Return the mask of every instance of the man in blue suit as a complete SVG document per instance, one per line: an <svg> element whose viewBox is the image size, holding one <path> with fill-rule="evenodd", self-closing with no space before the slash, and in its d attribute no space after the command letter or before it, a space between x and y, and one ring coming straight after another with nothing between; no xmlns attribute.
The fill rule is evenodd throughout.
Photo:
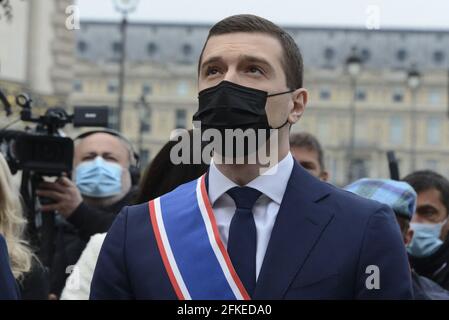
<svg viewBox="0 0 449 320"><path fill-rule="evenodd" d="M8 250L4 239L0 234L0 300L15 300L19 299L18 288L10 268Z"/></svg>
<svg viewBox="0 0 449 320"><path fill-rule="evenodd" d="M266 130L277 143L275 149L270 145L269 153L279 159L262 175L260 162L239 164L223 162L223 150L216 149L208 173L199 179L180 186L173 191L148 203L123 209L107 235L98 260L91 287L91 299L412 299L411 277L406 254L393 212L385 205L358 197L316 179L294 161L289 151L289 128L301 118L307 102L307 92L303 87L303 67L301 54L293 39L283 30L269 21L253 15L238 15L226 18L212 27L199 60L198 77L199 91L199 108L193 119L201 121L202 129L216 129L226 135L225 129ZM246 160L254 152L249 143L241 150L234 149ZM268 145L259 139L255 146L257 150Z"/></svg>

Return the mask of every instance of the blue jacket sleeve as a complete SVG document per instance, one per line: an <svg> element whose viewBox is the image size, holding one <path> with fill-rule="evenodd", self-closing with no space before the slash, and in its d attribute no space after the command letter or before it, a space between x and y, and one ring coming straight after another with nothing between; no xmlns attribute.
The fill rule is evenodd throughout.
<svg viewBox="0 0 449 320"><path fill-rule="evenodd" d="M356 299L413 299L412 287L411 272L405 247L394 213L389 207L383 206L372 215L367 224L359 257L358 272L356 287Z"/></svg>
<svg viewBox="0 0 449 320"><path fill-rule="evenodd" d="M0 300L16 300L20 298L20 296L17 284L13 276L12 272L10 268L9 259L6 243L3 237L0 234Z"/></svg>
<svg viewBox="0 0 449 320"><path fill-rule="evenodd" d="M95 300L112 299L116 300L123 299L133 299L132 291L129 283L126 265L126 246L128 209L125 206L119 214L110 229L102 246L96 266L91 284L90 299Z"/></svg>

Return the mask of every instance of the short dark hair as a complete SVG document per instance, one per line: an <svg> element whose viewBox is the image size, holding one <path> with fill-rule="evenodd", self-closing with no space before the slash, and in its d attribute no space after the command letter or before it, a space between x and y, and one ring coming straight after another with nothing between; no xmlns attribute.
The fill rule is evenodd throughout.
<svg viewBox="0 0 449 320"><path fill-rule="evenodd" d="M410 184L417 193L419 193L431 189L435 189L439 191L441 195L440 199L443 204L446 208L448 215L449 213L449 181L443 176L433 171L429 170L423 170L419 171L416 171L406 176L402 180Z"/></svg>
<svg viewBox="0 0 449 320"><path fill-rule="evenodd" d="M270 35L279 40L280 43L283 49L283 56L281 61L286 78L287 86L291 89L295 89L302 88L303 84L303 61L301 53L297 45L291 36L280 27L268 20L254 15L246 14L229 16L215 24L210 30L207 38L200 55L198 65L198 74L199 74L203 53L208 41L211 37L226 34L242 32L251 33L262 33Z"/></svg>
<svg viewBox="0 0 449 320"><path fill-rule="evenodd" d="M400 228L402 234L403 234L404 237L410 227L410 219L405 217L405 216L398 214L395 212L396 219Z"/></svg>
<svg viewBox="0 0 449 320"><path fill-rule="evenodd" d="M321 168L321 172L325 170L324 161L324 153L321 145L317 138L311 134L306 132L302 132L291 134L290 139L290 147L305 148L311 151L315 151L318 156L318 162Z"/></svg>

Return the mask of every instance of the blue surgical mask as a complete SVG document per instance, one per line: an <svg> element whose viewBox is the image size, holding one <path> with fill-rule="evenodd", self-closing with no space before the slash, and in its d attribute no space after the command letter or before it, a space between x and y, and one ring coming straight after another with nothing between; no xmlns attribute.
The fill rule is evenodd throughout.
<svg viewBox="0 0 449 320"><path fill-rule="evenodd" d="M102 157L98 156L94 160L82 162L76 167L75 176L76 184L82 195L98 198L108 197L120 194L122 187L122 167L118 164L105 161Z"/></svg>
<svg viewBox="0 0 449 320"><path fill-rule="evenodd" d="M411 241L407 247L407 250L412 256L420 258L429 256L435 252L440 248L443 243L443 241L439 238L442 228L446 222L446 220L442 222L434 224L430 223L410 223L410 227L414 232L413 237Z"/></svg>

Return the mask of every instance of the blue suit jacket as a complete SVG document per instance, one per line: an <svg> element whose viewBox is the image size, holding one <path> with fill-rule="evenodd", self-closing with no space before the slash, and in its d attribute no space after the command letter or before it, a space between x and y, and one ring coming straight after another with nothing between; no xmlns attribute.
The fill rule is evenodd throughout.
<svg viewBox="0 0 449 320"><path fill-rule="evenodd" d="M252 299L412 299L411 276L407 256L398 225L391 209L377 202L367 200L318 180L299 165L295 164L281 204ZM147 204L123 208L106 237L99 257L91 286L91 299L176 299L159 252L151 224ZM379 287L373 286L376 275Z"/></svg>
<svg viewBox="0 0 449 320"><path fill-rule="evenodd" d="M19 293L17 285L10 268L9 259L6 243L3 237L0 234L0 300L14 300L19 299Z"/></svg>

